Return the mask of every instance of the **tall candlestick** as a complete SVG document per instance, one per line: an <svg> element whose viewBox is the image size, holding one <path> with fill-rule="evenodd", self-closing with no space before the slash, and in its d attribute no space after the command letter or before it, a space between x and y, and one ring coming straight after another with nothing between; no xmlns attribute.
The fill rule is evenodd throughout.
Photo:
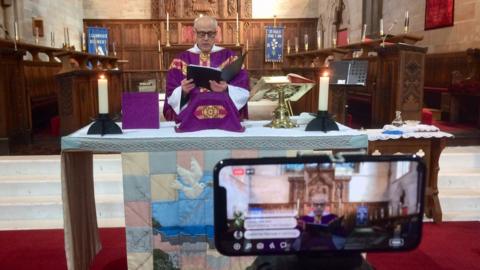
<svg viewBox="0 0 480 270"><path fill-rule="evenodd" d="M82 32L81 35L82 39L81 37L81 50L82 52L86 52L87 50L87 43L86 36L85 32Z"/></svg>
<svg viewBox="0 0 480 270"><path fill-rule="evenodd" d="M383 19L384 18L380 19L380 36L383 36L384 34L384 30Z"/></svg>
<svg viewBox="0 0 480 270"><path fill-rule="evenodd" d="M295 37L295 52L298 53L299 51L299 45L298 42L299 44L298 38L299 37Z"/></svg>
<svg viewBox="0 0 480 270"><path fill-rule="evenodd" d="M55 47L55 33L53 32L51 32L51 47Z"/></svg>
<svg viewBox="0 0 480 270"><path fill-rule="evenodd" d="M108 100L108 81L105 77L104 75L101 75L98 80L98 102L99 114L108 114L108 109L109 105Z"/></svg>
<svg viewBox="0 0 480 270"><path fill-rule="evenodd" d="M317 49L321 49L321 31L317 31Z"/></svg>
<svg viewBox="0 0 480 270"><path fill-rule="evenodd" d="M64 27L64 44L66 48L67 44L67 35L66 30L67 32L66 27Z"/></svg>
<svg viewBox="0 0 480 270"><path fill-rule="evenodd" d="M169 29L169 14L167 11L166 18L166 30L168 33Z"/></svg>
<svg viewBox="0 0 480 270"><path fill-rule="evenodd" d="M404 32L406 33L408 32L409 24L409 12L408 9L405 13L405 19L404 28Z"/></svg>
<svg viewBox="0 0 480 270"><path fill-rule="evenodd" d="M14 23L14 35L15 41L17 41L18 43L19 39L18 28L18 24L16 20Z"/></svg>
<svg viewBox="0 0 480 270"><path fill-rule="evenodd" d="M160 40L157 40L158 50L159 54L161 51L161 44Z"/></svg>
<svg viewBox="0 0 480 270"><path fill-rule="evenodd" d="M304 41L305 51L308 51L309 45L309 39L308 34L305 34L304 37Z"/></svg>
<svg viewBox="0 0 480 270"><path fill-rule="evenodd" d="M320 111L328 111L328 107L329 85L329 76L328 72L324 72L320 78L319 85L319 90L318 109Z"/></svg>
<svg viewBox="0 0 480 270"><path fill-rule="evenodd" d="M290 54L291 47L290 46L290 41L288 38L287 43L287 54Z"/></svg>
<svg viewBox="0 0 480 270"><path fill-rule="evenodd" d="M239 14L237 11L236 16L236 30L238 33L239 29Z"/></svg>
<svg viewBox="0 0 480 270"><path fill-rule="evenodd" d="M37 27L35 27L35 44L37 44L38 46L39 40L39 28Z"/></svg>
<svg viewBox="0 0 480 270"><path fill-rule="evenodd" d="M247 38L246 43L246 51L250 50L249 49L249 41Z"/></svg>
<svg viewBox="0 0 480 270"><path fill-rule="evenodd" d="M66 30L67 38L67 46L70 47L70 42L69 33L69 29L67 26Z"/></svg>
<svg viewBox="0 0 480 270"><path fill-rule="evenodd" d="M366 39L366 36L367 24L365 24L363 25L362 36L361 40L363 43Z"/></svg>

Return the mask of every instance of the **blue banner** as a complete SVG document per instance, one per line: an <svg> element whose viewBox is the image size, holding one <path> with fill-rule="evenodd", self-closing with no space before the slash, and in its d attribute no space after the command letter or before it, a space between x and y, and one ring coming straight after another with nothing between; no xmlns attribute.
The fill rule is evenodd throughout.
<svg viewBox="0 0 480 270"><path fill-rule="evenodd" d="M87 30L87 38L88 42L87 47L88 49L88 53L93 54L104 55L108 55L108 29L106 28L94 27L88 27Z"/></svg>
<svg viewBox="0 0 480 270"><path fill-rule="evenodd" d="M284 35L284 27L282 26L278 27L268 26L266 27L265 44L265 62L283 62Z"/></svg>

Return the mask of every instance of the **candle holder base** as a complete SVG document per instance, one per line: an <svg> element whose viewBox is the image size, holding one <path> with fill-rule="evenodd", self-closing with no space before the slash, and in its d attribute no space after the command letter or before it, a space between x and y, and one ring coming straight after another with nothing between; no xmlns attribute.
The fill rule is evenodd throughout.
<svg viewBox="0 0 480 270"><path fill-rule="evenodd" d="M305 131L321 131L325 132L334 130L338 131L339 129L338 125L336 123L328 112L329 111L318 111L315 118L309 122L307 126L306 127Z"/></svg>
<svg viewBox="0 0 480 270"><path fill-rule="evenodd" d="M92 125L90 127L87 132L88 135L103 135L101 136L108 134L122 134L122 131L120 127L110 118L108 114L99 114Z"/></svg>

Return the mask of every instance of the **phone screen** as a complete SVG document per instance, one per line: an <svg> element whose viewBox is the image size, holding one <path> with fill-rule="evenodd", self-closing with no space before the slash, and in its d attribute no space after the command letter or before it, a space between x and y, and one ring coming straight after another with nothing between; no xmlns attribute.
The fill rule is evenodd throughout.
<svg viewBox="0 0 480 270"><path fill-rule="evenodd" d="M364 251L405 250L415 248L420 242L423 210L423 172L420 168L418 160L372 161L356 161L340 163L316 162L298 163L278 159L267 164L251 164L247 161L228 162L217 171L216 180L223 196L215 196L215 233L217 249L224 254L235 255L275 254L341 250Z"/></svg>

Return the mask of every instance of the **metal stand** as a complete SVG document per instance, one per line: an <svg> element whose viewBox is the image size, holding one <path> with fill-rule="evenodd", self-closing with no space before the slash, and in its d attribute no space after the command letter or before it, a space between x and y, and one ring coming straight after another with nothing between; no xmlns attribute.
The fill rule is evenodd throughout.
<svg viewBox="0 0 480 270"><path fill-rule="evenodd" d="M120 127L111 119L110 118L108 114L99 114L97 118L93 124L90 127L87 133L88 135L92 135L96 134L97 135L116 134L122 134L122 131Z"/></svg>
<svg viewBox="0 0 480 270"><path fill-rule="evenodd" d="M251 266L247 267L248 270L264 270L268 269L275 270L299 269L306 270L339 270L373 270L374 268L362 257L360 253L345 253L345 254L313 256L303 255L273 256L258 256Z"/></svg>
<svg viewBox="0 0 480 270"><path fill-rule="evenodd" d="M338 126L331 116L328 112L329 111L318 111L315 119L311 120L308 124L305 130L308 131L321 131L325 132L335 130L339 130Z"/></svg>

